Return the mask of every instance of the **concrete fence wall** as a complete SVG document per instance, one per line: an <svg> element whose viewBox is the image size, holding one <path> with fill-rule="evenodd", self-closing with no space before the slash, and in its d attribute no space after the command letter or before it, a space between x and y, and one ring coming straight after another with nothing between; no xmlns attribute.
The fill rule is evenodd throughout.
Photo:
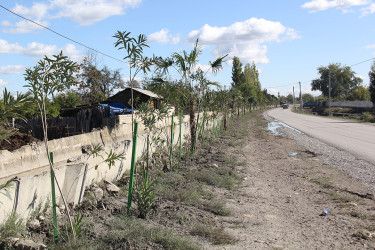
<svg viewBox="0 0 375 250"><path fill-rule="evenodd" d="M49 149L54 155L54 163L57 180L68 203L72 203L76 204L82 199L84 188L94 182L98 182L104 179L111 181L119 179L125 171L130 169L131 154L132 148L131 123L131 115L119 116L120 124L111 131L107 129L99 130L88 133L49 141ZM24 146L17 150L11 152L4 150L0 151L0 184L4 183L11 178L18 177L18 181L9 189L10 199L4 194L4 189L0 193L0 224L14 211L25 218L29 216L31 212L39 206L51 201L51 184L48 160L46 156L45 145L41 141L40 143ZM98 157L88 159L87 153L83 152L83 148L94 144L98 144L103 146L106 153L112 150L117 153L124 153L125 158L113 166L109 169L107 165L102 163L102 158ZM138 159L146 151L146 132L142 124L139 128L136 153ZM170 133L171 117L160 122L156 125L164 129L164 134L170 138ZM182 139L189 134L189 115L184 115L182 123ZM179 136L179 120L177 116L174 120L175 124L174 129L174 143L177 144ZM57 202L62 203L60 195L56 186ZM209 126L212 127L212 119L209 119ZM99 163L97 170L93 168ZM199 120L203 119L202 113Z"/></svg>
<svg viewBox="0 0 375 250"><path fill-rule="evenodd" d="M372 102L370 101L340 101L338 102L331 102L331 107L335 107L358 108L372 108L374 107ZM328 107L329 105L328 101L327 103L326 101L325 106Z"/></svg>

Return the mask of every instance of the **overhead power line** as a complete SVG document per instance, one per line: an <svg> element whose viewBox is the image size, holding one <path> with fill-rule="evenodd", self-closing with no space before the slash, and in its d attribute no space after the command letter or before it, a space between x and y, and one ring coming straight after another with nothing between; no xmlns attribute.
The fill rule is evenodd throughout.
<svg viewBox="0 0 375 250"><path fill-rule="evenodd" d="M356 63L349 66L350 67L356 66L369 61L374 60L375 60L375 57L372 58ZM296 82L292 83L283 85L275 86L267 87L270 88L275 88L282 87L291 86L295 84L298 84L298 82ZM304 83L310 82L314 80L315 79L310 79L312 80L301 81L301 84Z"/></svg>
<svg viewBox="0 0 375 250"><path fill-rule="evenodd" d="M2 5L0 5L0 7L13 14L19 17L43 28L48 30L53 33L70 41L79 45L95 52L104 56L120 62L123 63L124 63L124 61L120 59L114 57L95 49L82 43L68 37L45 26L34 21L18 14L5 7Z"/></svg>

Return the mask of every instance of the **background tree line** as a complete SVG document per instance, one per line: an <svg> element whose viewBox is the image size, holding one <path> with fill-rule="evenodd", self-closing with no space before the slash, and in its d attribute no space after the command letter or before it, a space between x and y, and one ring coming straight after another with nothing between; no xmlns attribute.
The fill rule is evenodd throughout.
<svg viewBox="0 0 375 250"><path fill-rule="evenodd" d="M311 90L314 91L318 90L323 93L319 96L315 97L308 93L303 94L302 97L303 102L328 101L329 91L329 83L331 80L331 95L332 101L366 101L371 100L375 105L375 60L371 66L369 73L369 86L365 87L363 84L363 78L356 76L355 72L348 66L342 65L339 63L332 63L327 66L321 66L317 68L318 74L321 76L311 81ZM289 103L293 103L293 95L289 94L286 96L278 96L280 102ZM300 98L296 94L295 99L296 103L300 103Z"/></svg>

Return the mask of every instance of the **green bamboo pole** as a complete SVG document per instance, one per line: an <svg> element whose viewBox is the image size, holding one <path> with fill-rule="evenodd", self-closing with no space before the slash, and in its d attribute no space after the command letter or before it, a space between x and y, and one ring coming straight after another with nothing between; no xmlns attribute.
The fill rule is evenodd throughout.
<svg viewBox="0 0 375 250"><path fill-rule="evenodd" d="M173 165L173 147L174 131L174 117L172 114L171 121L171 141L170 156L170 168L172 171Z"/></svg>
<svg viewBox="0 0 375 250"><path fill-rule="evenodd" d="M218 116L217 124L216 129L216 133L215 136L216 134L216 138L218 133L219 121L220 117Z"/></svg>
<svg viewBox="0 0 375 250"><path fill-rule="evenodd" d="M200 112L198 112L196 127L194 137L193 145L192 149L192 153L196 152L195 151L195 148L197 136L197 132L199 124L199 118Z"/></svg>
<svg viewBox="0 0 375 250"><path fill-rule="evenodd" d="M133 191L134 179L135 166L136 150L137 138L138 124L136 121L134 124L133 144L132 150L131 167L130 171L129 190L128 196L127 215L130 216L131 214L131 204Z"/></svg>
<svg viewBox="0 0 375 250"><path fill-rule="evenodd" d="M216 118L212 117L212 135L215 135L215 119Z"/></svg>
<svg viewBox="0 0 375 250"><path fill-rule="evenodd" d="M180 121L179 128L180 132L179 130L180 137L179 146L180 149L179 152L180 150L179 155L180 161L181 163L182 149L182 115L180 112Z"/></svg>
<svg viewBox="0 0 375 250"><path fill-rule="evenodd" d="M149 138L150 134L148 134L147 137L147 153L146 166L146 170L145 179L148 180L149 168Z"/></svg>
<svg viewBox="0 0 375 250"><path fill-rule="evenodd" d="M51 163L52 163L50 167L51 183L52 202L53 221L54 227L54 241L56 245L58 242L58 233L57 229L58 227L57 222L56 205L55 186L54 178L54 173L52 169L53 163L53 152L50 152L50 159Z"/></svg>
<svg viewBox="0 0 375 250"><path fill-rule="evenodd" d="M198 137L199 138L201 138L202 130L204 130L205 120L206 116L204 115L201 127L200 126L200 131Z"/></svg>

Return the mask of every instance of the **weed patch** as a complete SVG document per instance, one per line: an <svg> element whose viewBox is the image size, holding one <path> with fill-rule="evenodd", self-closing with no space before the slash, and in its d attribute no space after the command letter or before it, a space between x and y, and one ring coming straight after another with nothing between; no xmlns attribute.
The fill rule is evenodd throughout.
<svg viewBox="0 0 375 250"><path fill-rule="evenodd" d="M232 244L236 241L233 236L225 232L223 228L217 228L211 227L207 225L202 224L198 224L191 230L191 234L194 235L203 237L208 239L211 243L215 245L228 244Z"/></svg>
<svg viewBox="0 0 375 250"><path fill-rule="evenodd" d="M5 239L9 237L20 237L26 230L25 226L23 225L23 221L20 219L18 215L13 213L8 218L0 227L0 243L4 243Z"/></svg>
<svg viewBox="0 0 375 250"><path fill-rule="evenodd" d="M312 182L319 185L324 188L330 188L332 187L332 183L330 178L318 178L314 179L311 179L311 183Z"/></svg>

